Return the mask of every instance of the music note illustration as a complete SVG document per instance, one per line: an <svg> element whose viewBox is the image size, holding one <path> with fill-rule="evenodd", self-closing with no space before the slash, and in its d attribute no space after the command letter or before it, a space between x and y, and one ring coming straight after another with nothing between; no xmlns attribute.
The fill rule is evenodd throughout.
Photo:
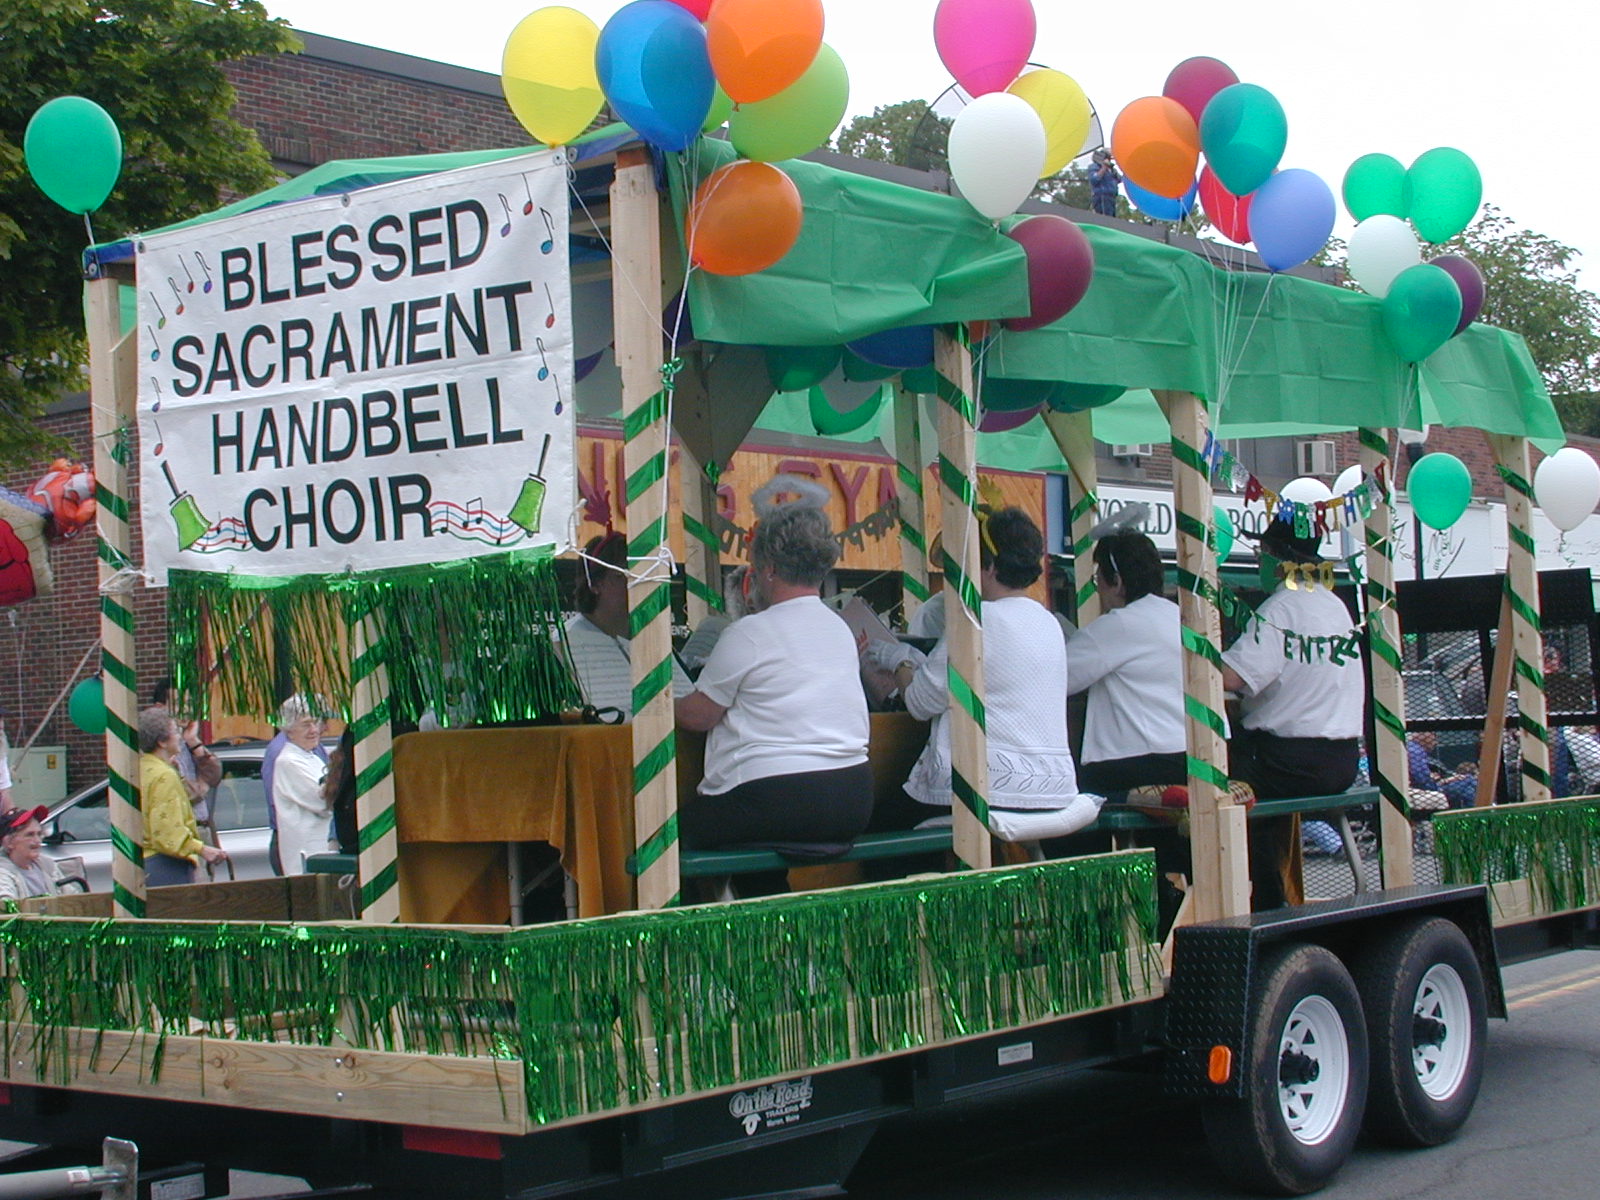
<svg viewBox="0 0 1600 1200"><path fill-rule="evenodd" d="M156 326L157 329L164 329L167 322L167 318L154 292L152 291L147 293L150 297L152 303L157 310L159 317Z"/></svg>
<svg viewBox="0 0 1600 1200"><path fill-rule="evenodd" d="M537 372L537 380L543 381L550 377L551 372L546 353L546 348L542 338L536 337L536 347L541 360L541 365Z"/></svg>
<svg viewBox="0 0 1600 1200"><path fill-rule="evenodd" d="M168 276L167 280L171 288L176 299L176 304L175 315L181 316L185 310L185 306L182 293L173 277Z"/></svg>
<svg viewBox="0 0 1600 1200"><path fill-rule="evenodd" d="M187 261L180 257L180 263L185 273L187 281L185 290L190 293L194 291L196 284L191 272L187 265Z"/></svg>
<svg viewBox="0 0 1600 1200"><path fill-rule="evenodd" d="M523 173L521 177L524 183L527 198L523 207L523 216L532 215L535 205L531 193L531 187L528 180L528 173Z"/></svg>
<svg viewBox="0 0 1600 1200"><path fill-rule="evenodd" d="M156 443L153 450L153 454L158 457L164 454L164 438L162 434L158 423L152 417L152 424L154 425L156 434Z"/></svg>
<svg viewBox="0 0 1600 1200"><path fill-rule="evenodd" d="M488 515L481 496L468 501L466 505L467 515L464 524L469 528L476 526L484 522Z"/></svg>
<svg viewBox="0 0 1600 1200"><path fill-rule="evenodd" d="M539 211L547 231L547 236L540 246L541 253L548 254L554 250L554 237L553 218L549 211L541 207Z"/></svg>
<svg viewBox="0 0 1600 1200"><path fill-rule="evenodd" d="M561 389L560 382L558 377L553 377L552 381L555 387L557 399L554 409L554 414L558 416L562 414L564 410L564 400Z"/></svg>
<svg viewBox="0 0 1600 1200"><path fill-rule="evenodd" d="M155 330L147 323L146 328L148 336L151 342L151 348L149 354L150 359L154 361L158 360L160 356L160 349L156 342L156 337Z"/></svg>
<svg viewBox="0 0 1600 1200"><path fill-rule="evenodd" d="M555 324L556 318L553 297L549 284L545 282L544 287L547 298L547 303L549 310L544 322L546 328L553 328Z"/></svg>
<svg viewBox="0 0 1600 1200"><path fill-rule="evenodd" d="M505 223L500 230L500 236L504 237L509 236L512 228L512 211L507 197L502 193L496 193L505 213L506 219Z"/></svg>
<svg viewBox="0 0 1600 1200"><path fill-rule="evenodd" d="M202 255L199 251L195 251L194 255L204 275L204 282L202 287L202 291L209 294L212 291L213 283L210 277L209 269Z"/></svg>
<svg viewBox="0 0 1600 1200"><path fill-rule="evenodd" d="M156 398L152 404L151 413L160 411L164 398L159 380L154 376L148 377L155 394Z"/></svg>

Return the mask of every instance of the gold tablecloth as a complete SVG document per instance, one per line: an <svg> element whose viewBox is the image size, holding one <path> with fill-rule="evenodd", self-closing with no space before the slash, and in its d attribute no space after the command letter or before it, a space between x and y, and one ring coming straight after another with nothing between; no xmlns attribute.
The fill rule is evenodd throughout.
<svg viewBox="0 0 1600 1200"><path fill-rule="evenodd" d="M407 734L395 740L394 753L401 921L422 923L503 924L511 917L506 843L542 842L558 849L565 870L576 882L579 916L588 918L635 907L634 886L624 864L634 848L631 732L629 726L565 725L532 728ZM873 714L870 754L878 796L898 790L926 739L927 726L901 713ZM679 797L691 795L702 774L704 736L680 732L678 740Z"/></svg>

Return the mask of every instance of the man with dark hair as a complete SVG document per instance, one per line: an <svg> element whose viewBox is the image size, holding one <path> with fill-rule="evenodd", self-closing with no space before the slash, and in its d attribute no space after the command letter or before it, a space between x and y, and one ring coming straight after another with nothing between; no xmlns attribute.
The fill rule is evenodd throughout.
<svg viewBox="0 0 1600 1200"><path fill-rule="evenodd" d="M1346 790L1358 775L1365 692L1364 670L1359 657L1337 657L1325 652L1331 638L1348 635L1352 622L1347 608L1332 591L1301 578L1291 587L1282 582L1257 610L1255 620L1223 655L1223 687L1241 695L1241 718L1230 742L1230 775L1251 785L1259 799L1272 799L1335 794ZM1292 817L1252 822L1250 842L1253 909L1280 908L1286 899L1283 875L1295 824ZM1297 536L1291 523L1275 518L1258 539L1262 558L1289 564L1319 564L1320 538L1313 534Z"/></svg>
<svg viewBox="0 0 1600 1200"><path fill-rule="evenodd" d="M1116 216L1116 200L1121 177L1115 166L1109 151L1103 147L1094 151L1090 176L1093 212L1107 216Z"/></svg>

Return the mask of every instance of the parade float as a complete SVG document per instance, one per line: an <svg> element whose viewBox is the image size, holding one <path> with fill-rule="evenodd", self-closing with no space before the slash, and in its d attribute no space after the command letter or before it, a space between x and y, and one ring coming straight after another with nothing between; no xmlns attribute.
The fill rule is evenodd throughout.
<svg viewBox="0 0 1600 1200"><path fill-rule="evenodd" d="M1487 1016L1503 1015L1494 927L1571 937L1600 899L1595 802L1550 800L1531 531L1530 443L1558 444L1562 432L1521 339L1463 318L1462 286L1402 248L1381 299L1292 274L1326 240L1334 201L1325 183L1275 167L1271 94L1189 63L1112 133L1119 160L1149 195L1181 204L1191 185L1250 208L1257 257L1226 260L1033 203L1013 222L1057 141L1081 149L1076 106L1027 99L1032 36L1028 4L944 1L937 37L972 102L948 131L954 181L813 154L844 112L816 4L718 0L704 24L684 6L644 0L599 32L566 9L534 13L507 46L507 97L545 149L331 164L191 224L92 247L85 257L95 413L108 749L117 840L114 892L98 910L54 901L0 925L9 996L1 1134L62 1145L116 1131L158 1157L193 1159L199 1120L210 1162L427 1195L630 1194L672 1185L695 1196L779 1193L838 1185L876 1124L904 1110L1160 1050L1173 1088L1201 1097L1223 1165L1246 1185L1293 1192L1320 1187L1349 1155L1365 1107L1387 1140L1428 1146L1459 1131L1478 1091ZM951 646L955 872L730 903L687 905L675 817L680 749L671 707L668 523L683 522L691 615L714 607L721 579L713 487L783 375L793 389L825 385L843 347L889 371L907 604L927 595L923 482L937 480ZM1192 879L1172 936L1159 938L1154 857L1145 850L1000 866L987 822L981 608L976 595L979 412L1012 409L1042 422L1070 468L1079 622L1096 613L1086 539L1095 517L1097 421L1158 422L1173 449L1189 736ZM1318 813L1381 799L1382 889L1250 916L1245 807L1228 791L1218 659L1222 615L1241 616L1216 574L1213 486L1236 486L1304 529L1361 531L1365 604L1347 636L1285 645L1285 654L1370 655L1373 788L1304 804ZM1485 431L1511 487L1509 591L1526 803L1452 814L1435 822L1448 884L1414 887L1391 533L1393 431L1422 419ZM167 586L177 686L190 710L270 715L281 686L343 706L356 736L359 920L343 919L329 877L271 881L273 913L233 908L229 884L146 894L141 867L130 588ZM559 616L553 560L575 546L574 279L609 278L626 473L613 503L629 542L634 718L629 726L446 730L391 739L391 724L469 707L481 720L536 721L575 700L549 635ZM451 864L532 840L556 844L577 887L577 919L533 926L423 919ZM1307 500L1270 492L1226 451L1221 436L1359 429L1363 471L1343 493ZM1428 166L1396 185L1417 214L1462 204L1430 200ZM935 397L936 469L922 471L922 395ZM727 137L703 137L719 87L736 103ZM143 495L143 543L129 537L131 478ZM604 99L626 123L586 133Z"/></svg>

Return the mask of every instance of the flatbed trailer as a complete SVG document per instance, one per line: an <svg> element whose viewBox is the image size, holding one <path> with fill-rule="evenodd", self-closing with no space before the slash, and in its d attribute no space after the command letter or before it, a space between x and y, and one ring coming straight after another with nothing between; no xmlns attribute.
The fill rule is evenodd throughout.
<svg viewBox="0 0 1600 1200"><path fill-rule="evenodd" d="M1190 725L1192 882L1172 937L1158 941L1155 861L1148 850L998 867L980 803L957 804L953 840L962 871L712 906L681 903L673 818L670 694L658 684L667 649L659 578L634 578L634 796L641 910L525 928L401 924L394 839L381 612L352 605L362 921L225 919L230 885L212 885L202 919L145 918L137 862L120 862L111 919L28 913L0 923L0 962L10 983L0 1135L53 1147L94 1147L107 1132L139 1142L146 1162L205 1161L397 1195L525 1198L562 1195L834 1195L877 1124L899 1113L1107 1063L1158 1056L1170 1087L1203 1098L1208 1132L1224 1167L1243 1187L1285 1193L1315 1190L1339 1170L1362 1124L1400 1145L1435 1145L1463 1127L1478 1089L1488 1017L1505 1015L1498 960L1593 941L1600 894L1599 800L1549 801L1538 682L1526 675L1522 705L1528 803L1441 815L1434 821L1446 884L1413 887L1402 724L1378 718L1371 756L1380 805L1384 887L1352 898L1250 915L1243 812L1224 787L1216 566L1208 546L1212 454L1207 405L1151 359L1119 367L1152 388L1174 445ZM616 134L576 153L574 196L608 186L610 209L591 214L629 288L616 290L616 334L624 401L634 559L652 556L671 510L648 484L664 476L670 408L686 455L713 464L737 444L765 393L734 333L783 309L760 291L690 279L698 335L728 343L666 373L652 297L661 290L662 172L681 203L690 165L661 163ZM1017 304L1019 260L997 232L913 178L870 179L834 161L793 164L812 218L847 244L859 215L943 221L940 262L908 265L902 290L949 293L926 307L937 334L947 598L953 614L966 604L957 581L977 575L973 355L962 323ZM111 451L141 344L116 321L116 288L130 270L114 253L95 253L88 283L96 411L113 423L101 430L108 655L131 663L112 579L129 556L122 464ZM1403 714L1384 470L1408 390L1394 382L1357 410L1369 480L1367 590L1374 708ZM1488 432L1508 472L1526 478L1529 436L1548 434L1554 418L1518 339L1476 326L1442 371L1506 402ZM1344 324L1315 330L1335 342L1378 336L1374 303L1288 278L1258 295L1269 325L1339 314ZM1086 543L1095 482L1087 411L1047 418L1072 472L1079 595L1092 616ZM1109 266L1212 272L1183 250L1097 227L1093 240ZM1539 661L1530 536L1514 539L1507 586L1519 596L1515 657ZM980 706L967 706L953 738L956 766L981 801L987 778ZM981 698L981 620L952 620L952 662ZM991 281L963 302L956 268L972 255L991 259ZM114 725L131 721L134 688L114 669L106 687ZM136 798L124 788L113 816L137 845ZM708 486L678 498L704 527ZM1103 385L1106 362L1056 380ZM1103 285L1140 304L1134 272ZM126 744L113 746L113 775L131 778ZM1509 507L1517 530L1531 528L1526 495ZM775 323L769 340L815 338ZM714 554L689 563L705 588ZM1087 316L1092 341L1113 318ZM1270 424L1271 394L1251 411Z"/></svg>

